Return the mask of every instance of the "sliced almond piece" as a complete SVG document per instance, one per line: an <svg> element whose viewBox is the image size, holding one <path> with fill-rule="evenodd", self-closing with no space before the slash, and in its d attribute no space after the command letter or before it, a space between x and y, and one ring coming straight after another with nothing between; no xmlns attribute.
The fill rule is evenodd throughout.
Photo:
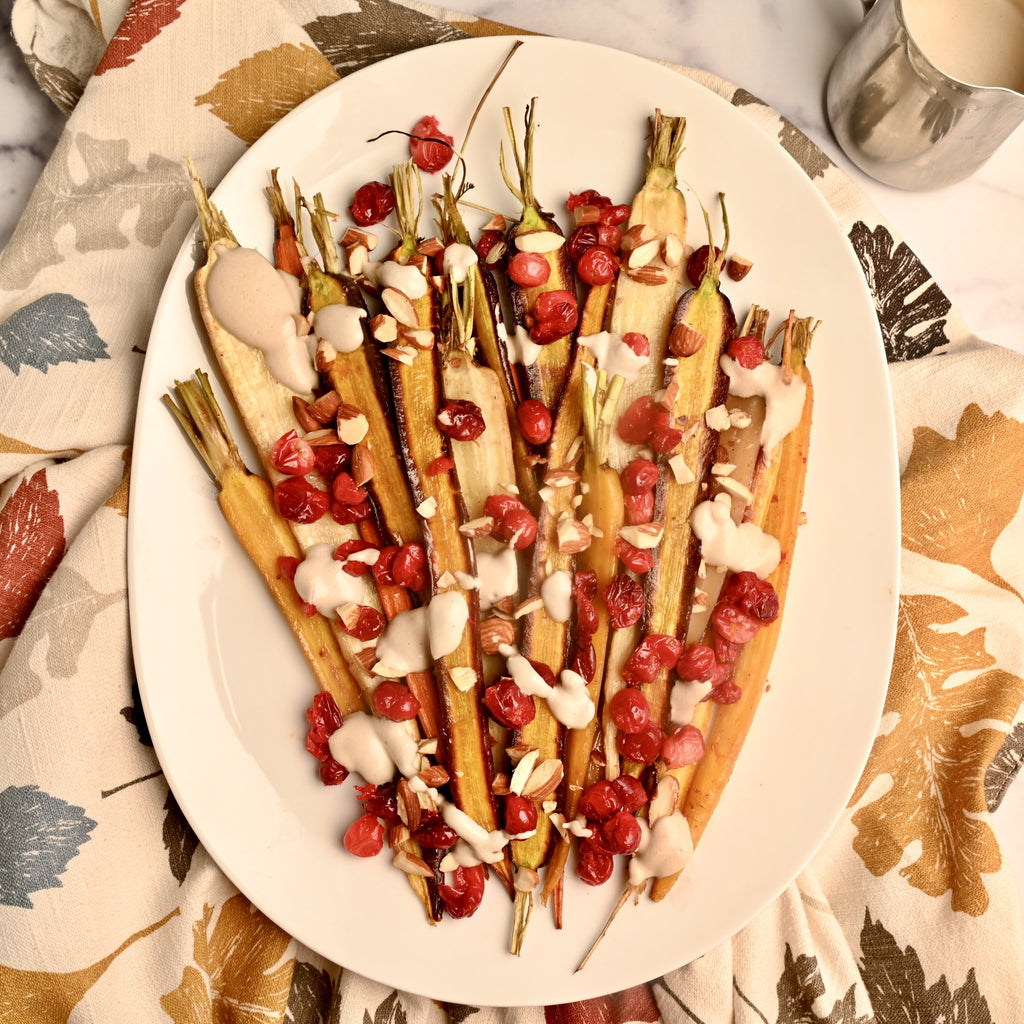
<svg viewBox="0 0 1024 1024"><path fill-rule="evenodd" d="M428 878L434 878L434 871L422 858L404 850L397 850L392 859L393 864L401 870L408 874Z"/></svg>
<svg viewBox="0 0 1024 1024"><path fill-rule="evenodd" d="M540 762L534 767L521 791L521 795L527 800L542 800L556 791L564 776L564 768L561 760L557 758L548 758Z"/></svg>

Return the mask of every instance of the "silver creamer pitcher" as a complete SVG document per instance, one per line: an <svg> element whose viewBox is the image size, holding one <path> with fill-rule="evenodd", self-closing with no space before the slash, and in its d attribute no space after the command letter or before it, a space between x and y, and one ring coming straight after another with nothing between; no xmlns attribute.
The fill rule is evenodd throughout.
<svg viewBox="0 0 1024 1024"><path fill-rule="evenodd" d="M1024 34L1024 0L960 0L959 12L982 20L959 26L937 0L879 0L871 5L855 36L839 54L831 70L826 91L827 113L837 140L854 164L880 182L907 189L926 189L948 185L968 177L987 160L1024 119ZM933 43L936 33L946 33L944 52L940 55ZM913 16L908 25L907 7L916 3ZM990 58L1001 46L1002 62ZM951 56L973 58L952 61Z"/></svg>

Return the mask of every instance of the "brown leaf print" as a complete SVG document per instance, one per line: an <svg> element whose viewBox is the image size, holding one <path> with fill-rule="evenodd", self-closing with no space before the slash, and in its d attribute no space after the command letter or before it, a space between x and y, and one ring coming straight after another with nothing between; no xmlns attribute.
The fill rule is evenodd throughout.
<svg viewBox="0 0 1024 1024"><path fill-rule="evenodd" d="M240 894L227 899L215 918L215 908L207 905L201 918L193 923L194 963L185 965L180 986L160 998L161 1005L176 1024L209 1024L227 1020L249 1024L271 1024L280 1020L287 1005L295 959L283 959L291 939Z"/></svg>
<svg viewBox="0 0 1024 1024"><path fill-rule="evenodd" d="M934 897L951 891L952 909L977 916L986 912L989 898L981 875L1000 868L1000 850L986 816L985 775L1006 734L985 724L991 721L1012 722L1024 696L1024 680L993 666L994 658L986 651L984 628L958 634L954 626L967 615L958 605L938 595L903 596L900 603L895 658L885 710L899 719L890 732L877 738L851 805L859 803L877 778L891 779L891 789L856 810L851 820L858 831L853 847L873 874L881 876L897 867L911 843L921 842L920 856L900 869L909 884Z"/></svg>
<svg viewBox="0 0 1024 1024"><path fill-rule="evenodd" d="M0 512L0 640L19 635L26 619L37 601L46 583L58 565L65 549L64 528L58 493L48 489L46 469L40 469L29 478L22 480Z"/></svg>
<svg viewBox="0 0 1024 1024"><path fill-rule="evenodd" d="M126 448L123 454L124 469L121 482L105 503L105 507L116 509L123 517L127 518L128 514L129 490L131 463L131 448Z"/></svg>
<svg viewBox="0 0 1024 1024"><path fill-rule="evenodd" d="M992 552L996 540L1019 511L1024 493L1024 460L1019 456L1024 446L1024 424L998 412L989 417L974 402L964 409L952 440L925 426L915 429L913 448L901 483L903 548L942 562L962 566L996 586L1021 596L993 567Z"/></svg>
<svg viewBox="0 0 1024 1024"><path fill-rule="evenodd" d="M179 17L179 9L185 0L134 0L128 9L117 31L110 41L105 52L94 73L97 77L112 69L126 67L133 63L135 55L164 28Z"/></svg>
<svg viewBox="0 0 1024 1024"><path fill-rule="evenodd" d="M226 124L230 131L247 144L254 142L287 113L306 99L338 79L337 73L326 58L312 46L284 43L272 49L259 51L222 74L213 88L195 99L196 106L209 106L214 114Z"/></svg>
<svg viewBox="0 0 1024 1024"><path fill-rule="evenodd" d="M32 53L24 55L26 64L42 90L66 116L70 114L81 97L84 85L71 70L62 66L46 63Z"/></svg>
<svg viewBox="0 0 1024 1024"><path fill-rule="evenodd" d="M181 912L176 908L159 921L130 935L119 947L98 962L78 970L66 972L47 972L15 969L0 963L0 1021L45 1021L49 1024L58 1024L67 1021L88 990L95 984L114 960L132 945L155 931ZM45 1005L45 1018L41 1015Z"/></svg>
<svg viewBox="0 0 1024 1024"><path fill-rule="evenodd" d="M778 139L782 147L796 162L811 180L822 177L835 164L813 142L790 122L780 117L781 123L778 134ZM745 89L737 88L731 99L733 105L738 107L749 106L759 106L767 108L763 101Z"/></svg>

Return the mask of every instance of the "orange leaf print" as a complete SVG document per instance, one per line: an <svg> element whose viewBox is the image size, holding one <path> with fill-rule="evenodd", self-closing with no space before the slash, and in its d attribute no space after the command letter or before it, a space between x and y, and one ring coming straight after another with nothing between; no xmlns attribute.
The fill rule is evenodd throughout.
<svg viewBox="0 0 1024 1024"><path fill-rule="evenodd" d="M260 51L222 74L214 87L195 99L196 106L208 105L236 136L250 145L295 106L338 79L338 75L328 60L312 46L285 43L271 49Z"/></svg>
<svg viewBox="0 0 1024 1024"><path fill-rule="evenodd" d="M258 910L243 895L235 895L223 903L214 925L214 907L205 906L202 918L193 923L194 964L185 965L180 986L160 998L161 1006L177 1024L209 1024L227 1020L249 1024L271 1024L282 1019L288 1000L295 958L283 959L291 941L290 937Z"/></svg>
<svg viewBox="0 0 1024 1024"><path fill-rule="evenodd" d="M1024 679L997 668L986 649L984 628L958 634L954 626L967 615L957 604L937 595L904 596L900 603L895 657L885 711L899 719L890 732L877 738L852 803L860 802L878 778L891 780L891 788L855 811L852 821L858 833L853 846L873 875L882 875L898 867L911 843L921 843L920 855L900 870L911 885L936 898L950 890L952 909L977 916L986 912L989 898L981 874L996 871L1002 862L997 842L987 819L985 772L1005 738L1005 732L991 726L992 721L1011 723L1024 697Z"/></svg>
<svg viewBox="0 0 1024 1024"><path fill-rule="evenodd" d="M903 547L939 561L962 566L996 586L1021 596L995 569L991 561L994 543L1019 510L1024 492L1024 459L1019 458L1024 445L1024 424L999 413L988 416L973 402L964 410L952 440L926 427L915 429L913 449L901 483Z"/></svg>

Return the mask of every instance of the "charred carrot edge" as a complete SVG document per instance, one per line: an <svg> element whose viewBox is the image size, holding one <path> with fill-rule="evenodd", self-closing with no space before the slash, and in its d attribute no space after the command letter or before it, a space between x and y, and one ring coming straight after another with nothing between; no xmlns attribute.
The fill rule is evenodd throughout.
<svg viewBox="0 0 1024 1024"><path fill-rule="evenodd" d="M458 529L466 515L455 470L430 473L437 459L450 458L450 445L436 424L437 410L444 404L439 351L436 344L437 316L436 294L429 285L421 299L391 298L385 289L384 301L408 302L414 331L429 331L433 340L429 348L414 348L410 359L389 359L388 367L394 398L395 416L405 469L417 508L422 511L424 541L430 566L433 596L454 589L462 594L469 610L469 619L457 649L434 661L444 726L440 736L456 804L487 830L497 829L497 813L491 788L492 765L480 697L483 681L478 626L478 592L461 586L458 575L475 576L475 561L471 543ZM392 177L403 240L390 257L406 265L416 252L416 234L422 202L422 189L414 163L396 166ZM490 866L511 890L511 873L507 860Z"/></svg>
<svg viewBox="0 0 1024 1024"><path fill-rule="evenodd" d="M534 195L533 158L535 141L537 99L533 98L528 105L522 152L519 147L510 109L506 107L503 112L516 170L516 179L509 173L503 146L500 151L500 169L506 185L520 204L522 212L519 220L508 229L507 237L510 254L517 250L517 238L533 232L543 232L562 237L562 230L552 216L542 211ZM541 347L535 361L523 369L528 396L538 400L550 409L555 409L570 371L574 346L573 334L567 334ZM508 279L508 285L517 327L526 330L526 319L540 294L551 291L566 290L574 293L575 288L572 270L564 243L555 249L541 254L549 265L550 273L547 281L538 286L523 287Z"/></svg>
<svg viewBox="0 0 1024 1024"><path fill-rule="evenodd" d="M779 538L782 555L778 568L769 576L779 598L780 611L775 621L758 632L741 650L732 677L744 694L736 704L716 708L710 728L706 730L707 749L704 756L693 769L687 787L681 790L680 802L696 846L721 798L755 717L778 641L801 517L813 410L813 386L810 372L803 360L813 332L808 321L802 321L802 339L794 359L794 371L803 378L807 386L803 412L798 427L782 441L780 449L772 458L778 465L772 495L758 504L764 511L760 524L765 531ZM666 896L678 878L678 874L654 880L650 897L657 902Z"/></svg>
<svg viewBox="0 0 1024 1024"><path fill-rule="evenodd" d="M331 693L343 715L366 707L360 688L350 671L326 619L321 614L307 615L293 584L282 575L279 564L280 557L301 558L301 552L288 523L277 510L272 491L266 480L248 470L240 456L228 426L205 373L197 369L194 380L174 383L178 404L167 394L164 400L218 485L218 501L225 518L268 586L296 636L321 688Z"/></svg>

